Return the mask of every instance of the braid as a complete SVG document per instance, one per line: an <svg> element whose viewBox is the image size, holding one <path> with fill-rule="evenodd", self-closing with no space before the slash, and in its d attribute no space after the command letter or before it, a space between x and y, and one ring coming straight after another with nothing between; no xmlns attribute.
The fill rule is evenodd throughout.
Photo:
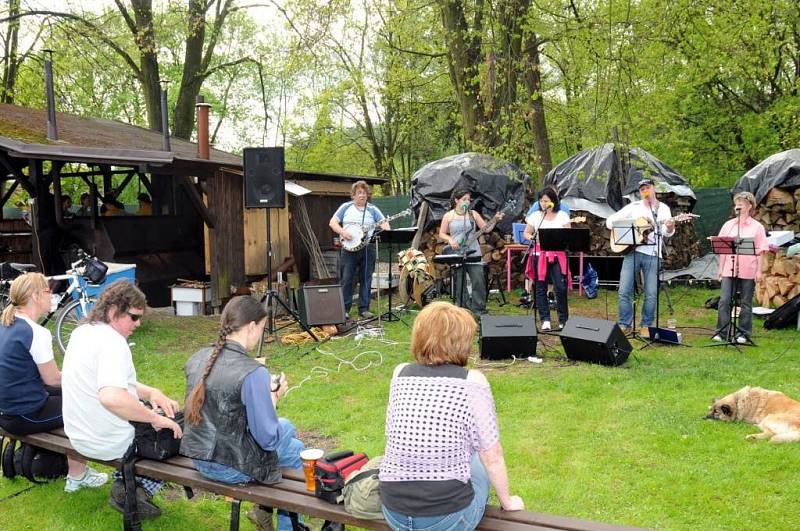
<svg viewBox="0 0 800 531"><path fill-rule="evenodd" d="M203 373L200 380L192 391L186 403L185 417L192 425L198 425L201 419L200 412L203 406L205 399L205 381L210 373L216 361L223 349L228 335L233 332L233 328L229 325L225 325L220 328L218 340L214 343L212 352L208 359Z"/></svg>

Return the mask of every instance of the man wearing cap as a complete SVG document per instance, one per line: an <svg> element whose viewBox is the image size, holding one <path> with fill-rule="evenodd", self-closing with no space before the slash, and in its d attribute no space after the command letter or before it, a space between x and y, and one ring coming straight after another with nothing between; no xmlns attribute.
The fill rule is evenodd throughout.
<svg viewBox="0 0 800 531"><path fill-rule="evenodd" d="M646 241L624 256L620 277L619 292L619 325L626 334L633 325L633 311L632 298L636 277L641 270L644 281L645 297L640 320L640 334L648 335L647 327L653 324L658 293L658 262L662 255L662 246L663 238L672 236L675 231L674 223L671 219L671 212L667 205L658 201L653 179L642 179L639 183L638 188L641 199L630 203L606 219L606 227L611 229L615 222L624 221L635 221L640 218L646 219L654 229L648 233Z"/></svg>

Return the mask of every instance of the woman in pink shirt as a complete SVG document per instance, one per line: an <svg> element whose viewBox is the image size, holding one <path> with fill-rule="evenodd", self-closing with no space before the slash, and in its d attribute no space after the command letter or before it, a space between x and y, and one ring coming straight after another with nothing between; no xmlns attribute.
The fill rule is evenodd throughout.
<svg viewBox="0 0 800 531"><path fill-rule="evenodd" d="M728 336L731 317L731 302L735 294L734 278L738 278L738 288L741 308L738 325L732 336L739 345L748 343L752 335L752 302L755 284L761 277L759 254L768 250L765 228L750 215L756 208L755 196L749 192L739 192L734 198L736 217L726 222L717 236L723 237L754 238L755 255L720 255L719 279L721 280L721 288L716 331L712 339L716 341L723 341Z"/></svg>

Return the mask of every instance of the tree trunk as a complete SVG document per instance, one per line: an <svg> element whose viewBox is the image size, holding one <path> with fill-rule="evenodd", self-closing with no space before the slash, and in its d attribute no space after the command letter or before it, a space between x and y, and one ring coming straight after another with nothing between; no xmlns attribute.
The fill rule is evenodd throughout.
<svg viewBox="0 0 800 531"><path fill-rule="evenodd" d="M14 100L14 92L19 65L18 60L18 36L20 21L19 19L15 19L8 22L8 29L5 40L6 48L6 56L4 60L2 94L1 103L13 104ZM9 0L8 12L9 18L18 15L20 10L20 0Z"/></svg>
<svg viewBox="0 0 800 531"><path fill-rule="evenodd" d="M526 72L524 77L526 88L528 93L529 109L526 115L533 133L534 143L538 164L541 170L542 179L552 168L552 162L545 116L540 67L539 42L536 34L529 34L528 39L528 44L525 48L525 58Z"/></svg>
<svg viewBox="0 0 800 531"><path fill-rule="evenodd" d="M476 2L475 23L470 31L465 18L462 0L439 0L445 36L449 73L461 111L464 138L468 146L485 144L481 124L484 114L484 106L480 95L479 66L481 62L482 0Z"/></svg>
<svg viewBox="0 0 800 531"><path fill-rule="evenodd" d="M202 60L205 37L205 12L203 6L204 2L197 0L189 0L189 15L182 78L174 115L173 136L189 140L194 128L195 103L203 82L202 71Z"/></svg>
<svg viewBox="0 0 800 531"><path fill-rule="evenodd" d="M148 125L151 130L161 131L160 83L156 41L153 23L152 0L131 0L135 16L135 24L134 39L140 54L140 81L146 106Z"/></svg>

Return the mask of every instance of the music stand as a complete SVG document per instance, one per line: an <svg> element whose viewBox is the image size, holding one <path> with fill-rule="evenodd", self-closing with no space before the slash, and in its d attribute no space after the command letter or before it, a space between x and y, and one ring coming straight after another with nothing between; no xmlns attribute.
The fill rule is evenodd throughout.
<svg viewBox="0 0 800 531"><path fill-rule="evenodd" d="M400 315L394 313L392 305L392 297L393 265L396 252L394 244L410 244L415 236L418 227L409 227L381 231L380 240L389 244L389 270L388 274L389 296L389 303L388 310L380 316L387 321L402 321Z"/></svg>
<svg viewBox="0 0 800 531"><path fill-rule="evenodd" d="M731 345L739 349L740 345L735 339L739 334L747 338L749 345L755 346L754 342L744 334L742 329L738 327L739 300L741 296L739 284L738 255L756 255L755 239L751 237L742 238L730 236L714 236L710 238L712 252L722 257L733 256L732 265L732 281L728 295L731 305L731 315L727 317L729 319L725 341L708 345L710 347Z"/></svg>

